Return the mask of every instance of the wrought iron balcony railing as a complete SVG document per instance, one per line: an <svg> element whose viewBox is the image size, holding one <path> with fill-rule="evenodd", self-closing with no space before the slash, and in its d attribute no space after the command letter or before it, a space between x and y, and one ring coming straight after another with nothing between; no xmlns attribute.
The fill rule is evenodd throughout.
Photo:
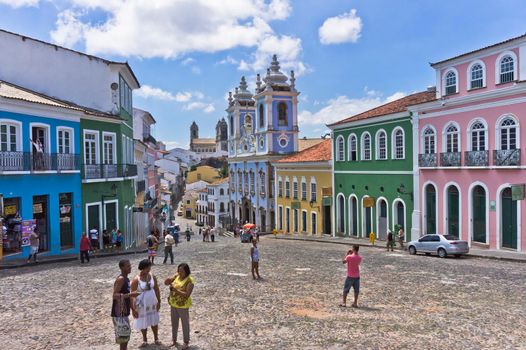
<svg viewBox="0 0 526 350"><path fill-rule="evenodd" d="M37 153L25 152L0 152L0 171L8 172L11 171L29 171L33 172L44 171L71 171L80 170L80 158L78 154Z"/></svg>
<svg viewBox="0 0 526 350"><path fill-rule="evenodd" d="M137 174L137 165L133 164L82 164L82 175L83 179L101 179L116 178L136 176Z"/></svg>
<svg viewBox="0 0 526 350"><path fill-rule="evenodd" d="M465 165L468 166L488 166L489 164L489 151L485 150L487 151L466 151L464 152L465 156Z"/></svg>
<svg viewBox="0 0 526 350"><path fill-rule="evenodd" d="M445 152L440 154L440 164L441 166L446 167L461 166L461 153L459 152Z"/></svg>
<svg viewBox="0 0 526 350"><path fill-rule="evenodd" d="M515 166L521 164L521 149L513 149L511 150L493 150L493 164L496 166Z"/></svg>
<svg viewBox="0 0 526 350"><path fill-rule="evenodd" d="M435 153L428 153L424 154L419 154L419 166L422 167L436 167L437 165L437 154Z"/></svg>

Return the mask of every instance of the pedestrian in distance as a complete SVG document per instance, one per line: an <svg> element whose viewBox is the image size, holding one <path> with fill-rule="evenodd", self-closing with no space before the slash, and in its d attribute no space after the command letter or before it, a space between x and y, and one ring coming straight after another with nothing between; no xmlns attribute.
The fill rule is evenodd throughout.
<svg viewBox="0 0 526 350"><path fill-rule="evenodd" d="M92 249L94 250L98 250L99 248L99 235L98 230L94 225L93 227L89 232L91 243Z"/></svg>
<svg viewBox="0 0 526 350"><path fill-rule="evenodd" d="M372 245L374 246L376 238L375 234L374 232L370 232L369 236L369 240L371 244Z"/></svg>
<svg viewBox="0 0 526 350"><path fill-rule="evenodd" d="M258 280L262 278L260 277L259 272L259 263L260 257L259 250L257 246L257 240L253 239L255 240L252 240L252 246L250 251L251 263L251 272L254 280L256 280L256 274Z"/></svg>
<svg viewBox="0 0 526 350"><path fill-rule="evenodd" d="M117 250L120 250L123 244L124 238L124 237L121 231L119 230L117 230L116 244Z"/></svg>
<svg viewBox="0 0 526 350"><path fill-rule="evenodd" d="M183 263L178 266L177 273L171 278L167 278L165 281L165 285L170 286L170 294L168 300L171 310L172 336L172 346L178 346L177 341L179 322L180 318L183 332L183 340L184 344L182 349L188 349L190 338L189 308L192 306L192 300L191 296L195 283L188 265L189 264Z"/></svg>
<svg viewBox="0 0 526 350"><path fill-rule="evenodd" d="M395 246L394 238L393 234L391 230L388 230L387 239L387 251L390 251L388 250L394 251L394 244Z"/></svg>
<svg viewBox="0 0 526 350"><path fill-rule="evenodd" d="M111 233L111 240L110 238L111 246L112 250L115 249L117 241L117 228L114 228Z"/></svg>
<svg viewBox="0 0 526 350"><path fill-rule="evenodd" d="M140 261L138 268L140 272L131 282L131 293L136 292L141 293L136 297L132 297L131 308L134 319L133 328L141 331L143 339L142 347L148 347L147 332L150 326L154 336L154 341L155 345L162 345L158 338L159 311L161 306L160 299L160 290L157 282L157 278L151 273L151 268L152 264L150 260L145 259Z"/></svg>
<svg viewBox="0 0 526 350"><path fill-rule="evenodd" d="M200 236L202 233L202 228L199 228L199 232L198 232Z"/></svg>
<svg viewBox="0 0 526 350"><path fill-rule="evenodd" d="M346 255L342 260L343 264L347 264L347 276L345 280L343 292L343 303L338 306L346 307L347 295L349 294L351 287L354 289L354 301L351 306L356 308L359 306L357 305L360 288L360 265L362 258L358 253L359 249L359 245L353 245L352 249L348 251Z"/></svg>
<svg viewBox="0 0 526 350"><path fill-rule="evenodd" d="M105 250L109 249L110 245L111 237L110 233L106 230L103 230L103 244L104 250Z"/></svg>
<svg viewBox="0 0 526 350"><path fill-rule="evenodd" d="M401 250L404 250L404 232L403 227L400 227L398 234L398 242Z"/></svg>
<svg viewBox="0 0 526 350"><path fill-rule="evenodd" d="M214 242L215 240L215 236L216 228L214 227L215 228L211 228L210 233L211 242Z"/></svg>
<svg viewBox="0 0 526 350"><path fill-rule="evenodd" d="M148 247L148 260L152 263L150 264L154 265L154 260L157 254L157 250L159 243L154 231L151 231L150 235L146 239Z"/></svg>
<svg viewBox="0 0 526 350"><path fill-rule="evenodd" d="M91 250L92 249L90 240L88 238L85 232L83 232L81 237L80 244L80 254L81 264L84 264L84 260L86 260L88 264L90 260L89 255L89 250Z"/></svg>
<svg viewBox="0 0 526 350"><path fill-rule="evenodd" d="M187 242L190 242L191 237L191 233L188 227L185 232L185 235Z"/></svg>
<svg viewBox="0 0 526 350"><path fill-rule="evenodd" d="M30 263L31 258L33 257L34 262L37 263L37 256L39 249L39 238L40 236L38 227L35 227L29 238L30 240L30 253L27 260L27 263Z"/></svg>
<svg viewBox="0 0 526 350"><path fill-rule="evenodd" d="M174 264L173 246L175 245L175 241L171 233L169 231L165 234L164 243L165 241L164 255L164 259L163 264L166 264L168 256L170 256L171 262L171 264Z"/></svg>
<svg viewBox="0 0 526 350"><path fill-rule="evenodd" d="M131 334L131 329L129 320L131 299L133 297L137 297L140 293L136 291L131 293L130 286L130 281L128 276L131 272L131 264L129 260L125 259L119 262L120 274L116 279L114 284L112 300L113 298L111 314L114 326L115 336L116 343L120 345L120 350L126 350Z"/></svg>

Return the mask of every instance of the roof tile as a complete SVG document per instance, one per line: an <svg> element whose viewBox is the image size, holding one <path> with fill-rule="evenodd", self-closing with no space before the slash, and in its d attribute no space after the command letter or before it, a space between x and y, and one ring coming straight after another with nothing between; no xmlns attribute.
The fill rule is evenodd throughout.
<svg viewBox="0 0 526 350"><path fill-rule="evenodd" d="M331 139L326 139L321 142L313 146L282 159L278 160L277 163L286 163L309 162L320 162L327 161L331 160Z"/></svg>

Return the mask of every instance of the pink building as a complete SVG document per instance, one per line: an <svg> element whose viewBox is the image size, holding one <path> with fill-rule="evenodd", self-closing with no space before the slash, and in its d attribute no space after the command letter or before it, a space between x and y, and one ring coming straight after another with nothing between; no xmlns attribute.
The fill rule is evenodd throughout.
<svg viewBox="0 0 526 350"><path fill-rule="evenodd" d="M526 146L526 47L526 34L500 43L432 64L436 72L437 100L409 108L413 112L414 140L418 143L414 157L415 169L415 209L413 218L420 222L420 232L452 234L469 241L471 245L493 249L509 249L526 252L526 235L522 225L522 217L526 218L526 207L521 199L526 179L526 164L521 149Z"/></svg>

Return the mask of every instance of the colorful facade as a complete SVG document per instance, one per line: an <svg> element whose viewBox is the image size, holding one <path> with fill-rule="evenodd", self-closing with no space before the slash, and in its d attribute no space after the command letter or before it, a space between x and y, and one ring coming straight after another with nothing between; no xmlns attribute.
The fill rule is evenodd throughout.
<svg viewBox="0 0 526 350"><path fill-rule="evenodd" d="M333 130L334 150L333 164L334 168L334 204L335 210L334 233L341 236L368 237L372 231L378 239L386 239L388 229L396 232L403 227L406 241L419 236L419 232L413 226L413 144L413 129L411 116L407 109L408 105L434 100L435 96L434 92L419 92L343 120L328 126Z"/></svg>
<svg viewBox="0 0 526 350"><path fill-rule="evenodd" d="M78 252L82 221L82 200L79 157L80 149L80 120L82 113L78 108L2 81L0 85L0 193L3 197L3 225L5 229L2 236L1 250L5 259L25 258L29 253L29 244L24 239L21 224L23 220L34 220L40 234L40 251L42 256L68 254Z"/></svg>
<svg viewBox="0 0 526 350"><path fill-rule="evenodd" d="M526 213L523 196L526 174L522 151L526 136L521 127L526 121L526 35L433 64L437 81L436 101L412 107L413 123L418 125L418 164L415 194L422 201L418 210L422 233L440 233L456 235L474 245L496 249L526 250L526 235L522 223Z"/></svg>
<svg viewBox="0 0 526 350"><path fill-rule="evenodd" d="M298 150L298 127L297 108L299 92L295 88L294 72L291 72L290 83L288 77L282 73L276 56L275 55L263 81L257 75L255 96L247 90L247 85L244 76L234 95L230 94L228 110L228 156L230 180L230 208L234 224L248 222L256 224L261 231L271 231L274 227L275 220L274 179L274 170L271 163Z"/></svg>
<svg viewBox="0 0 526 350"><path fill-rule="evenodd" d="M331 151L331 140L327 139L316 145L297 153L274 162L276 183L276 205L277 210L276 221L276 229L281 233L296 233L312 235L332 234L332 174Z"/></svg>
<svg viewBox="0 0 526 350"><path fill-rule="evenodd" d="M219 177L218 169L216 169L210 166L205 165L203 166L199 166L194 170L188 172L186 180L187 185L201 180L210 183L215 182Z"/></svg>

